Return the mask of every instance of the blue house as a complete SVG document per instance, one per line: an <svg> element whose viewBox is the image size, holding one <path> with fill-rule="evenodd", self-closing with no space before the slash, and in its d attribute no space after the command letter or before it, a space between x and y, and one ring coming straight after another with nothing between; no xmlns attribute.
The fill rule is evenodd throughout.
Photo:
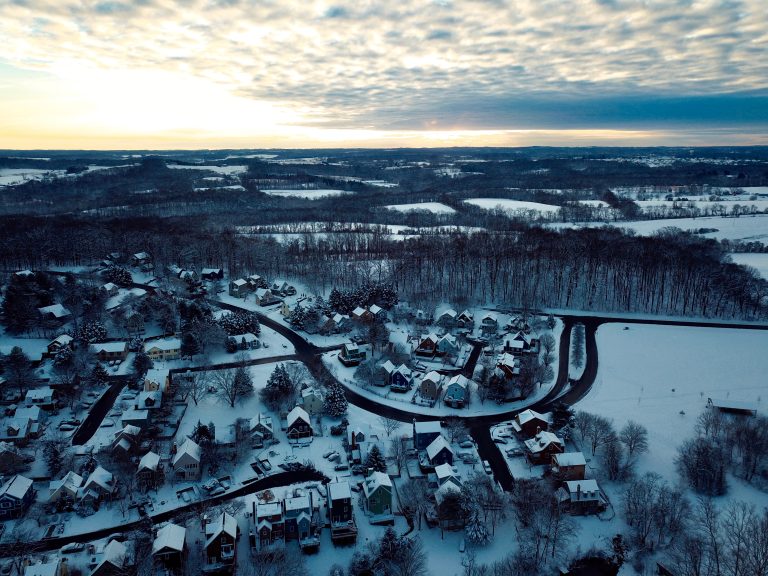
<svg viewBox="0 0 768 576"><path fill-rule="evenodd" d="M32 480L20 475L15 475L0 488L0 521L4 521L21 517L33 501L35 493Z"/></svg>
<svg viewBox="0 0 768 576"><path fill-rule="evenodd" d="M414 446L416 450L425 450L437 437L441 435L441 426L439 421L429 421L427 422L414 422L413 426L414 430L413 436L414 438Z"/></svg>

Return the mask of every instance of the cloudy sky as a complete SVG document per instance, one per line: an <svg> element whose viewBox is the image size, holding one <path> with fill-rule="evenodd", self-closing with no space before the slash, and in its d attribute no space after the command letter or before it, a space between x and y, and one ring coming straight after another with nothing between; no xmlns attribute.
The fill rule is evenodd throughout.
<svg viewBox="0 0 768 576"><path fill-rule="evenodd" d="M498 145L663 145L768 144L768 0L441 0L332 2L305 0L138 0L132 1L0 0L0 148L141 148Z"/></svg>

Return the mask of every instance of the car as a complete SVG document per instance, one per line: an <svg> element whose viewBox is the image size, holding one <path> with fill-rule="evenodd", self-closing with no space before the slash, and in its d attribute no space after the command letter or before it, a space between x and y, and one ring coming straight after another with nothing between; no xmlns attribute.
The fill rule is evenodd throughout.
<svg viewBox="0 0 768 576"><path fill-rule="evenodd" d="M86 546L82 543L73 542L62 547L59 551L63 554L71 554L76 553L82 551Z"/></svg>
<svg viewBox="0 0 768 576"><path fill-rule="evenodd" d="M351 469L353 474L363 474L365 473L365 469L362 465L358 464L356 464Z"/></svg>
<svg viewBox="0 0 768 576"><path fill-rule="evenodd" d="M471 448L475 445L470 441L464 441L459 444L460 449L461 448Z"/></svg>
<svg viewBox="0 0 768 576"><path fill-rule="evenodd" d="M328 459L329 461L334 462L339 462L341 458L339 454L337 453L333 453Z"/></svg>
<svg viewBox="0 0 768 576"><path fill-rule="evenodd" d="M290 470L289 469L289 466L285 463L280 463L279 462L278 467L286 471Z"/></svg>
<svg viewBox="0 0 768 576"><path fill-rule="evenodd" d="M501 437L494 437L493 440L495 443L500 444L507 444L507 442L505 438Z"/></svg>
<svg viewBox="0 0 768 576"><path fill-rule="evenodd" d="M335 450L330 450L322 454L322 457L327 459L330 455L336 452Z"/></svg>
<svg viewBox="0 0 768 576"><path fill-rule="evenodd" d="M75 427L67 424L63 423L59 425L59 430L63 432L67 432L75 430Z"/></svg>
<svg viewBox="0 0 768 576"><path fill-rule="evenodd" d="M335 471L344 471L349 470L349 465L346 463L339 463L341 464L337 464L334 468Z"/></svg>
<svg viewBox="0 0 768 576"><path fill-rule="evenodd" d="M516 456L522 456L523 454L523 450L518 447L513 447L506 450L506 454L511 457Z"/></svg>
<svg viewBox="0 0 768 576"><path fill-rule="evenodd" d="M358 493L361 491L361 487L357 484L355 484L350 487L350 489L354 492Z"/></svg>
<svg viewBox="0 0 768 576"><path fill-rule="evenodd" d="M272 469L271 463L266 459L263 459L259 461L259 462L261 466L264 470L269 471Z"/></svg>
<svg viewBox="0 0 768 576"><path fill-rule="evenodd" d="M492 472L491 467L488 461L487 460L483 460L483 468L485 472L485 473L490 475Z"/></svg>

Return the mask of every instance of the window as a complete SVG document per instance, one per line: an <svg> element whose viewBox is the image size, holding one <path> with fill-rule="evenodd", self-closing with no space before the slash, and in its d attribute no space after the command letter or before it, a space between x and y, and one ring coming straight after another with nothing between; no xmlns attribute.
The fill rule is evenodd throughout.
<svg viewBox="0 0 768 576"><path fill-rule="evenodd" d="M229 544L222 544L221 549L221 554L222 558L228 558L233 556L234 549L233 545Z"/></svg>

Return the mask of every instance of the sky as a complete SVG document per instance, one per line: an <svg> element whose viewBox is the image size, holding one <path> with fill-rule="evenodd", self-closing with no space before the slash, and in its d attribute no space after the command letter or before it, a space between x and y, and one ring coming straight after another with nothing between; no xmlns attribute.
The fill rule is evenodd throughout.
<svg viewBox="0 0 768 576"><path fill-rule="evenodd" d="M0 0L0 148L33 149L74 148L290 148L335 147L591 145L671 146L768 144L768 1L762 0L407 0L336 2L305 0Z"/></svg>

